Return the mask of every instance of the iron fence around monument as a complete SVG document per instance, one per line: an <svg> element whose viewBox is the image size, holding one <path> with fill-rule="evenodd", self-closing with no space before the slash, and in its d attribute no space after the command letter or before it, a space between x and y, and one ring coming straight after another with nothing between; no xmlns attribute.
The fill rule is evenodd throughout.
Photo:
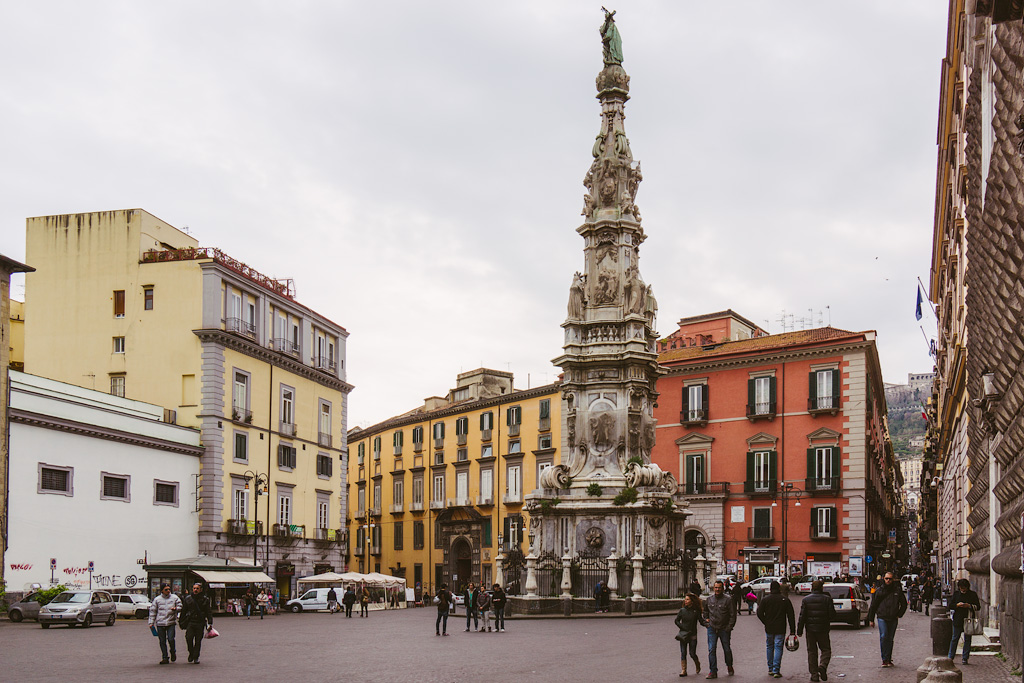
<svg viewBox="0 0 1024 683"><path fill-rule="evenodd" d="M503 568L503 576L505 583L504 590L507 595L522 595L525 582L525 558L523 552L518 548L513 548L507 554Z"/></svg>
<svg viewBox="0 0 1024 683"><path fill-rule="evenodd" d="M561 594L560 586L561 582L562 566L561 559L552 552L548 551L541 554L537 559L535 572L539 595L543 597L553 597Z"/></svg>
<svg viewBox="0 0 1024 683"><path fill-rule="evenodd" d="M571 569L572 595L577 598L594 598L596 585L600 582L607 583L609 575L606 558L602 558L597 551L582 551L572 560Z"/></svg>
<svg viewBox="0 0 1024 683"><path fill-rule="evenodd" d="M644 596L648 598L665 599L678 598L684 595L695 570L695 562L680 550L663 549L647 555L643 561L642 576L644 587Z"/></svg>

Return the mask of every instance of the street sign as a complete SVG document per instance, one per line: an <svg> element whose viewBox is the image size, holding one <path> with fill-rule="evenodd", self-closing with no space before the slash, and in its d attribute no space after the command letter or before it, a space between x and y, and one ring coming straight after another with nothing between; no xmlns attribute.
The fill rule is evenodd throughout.
<svg viewBox="0 0 1024 683"><path fill-rule="evenodd" d="M50 565L51 569L55 569L57 565L57 562L56 558L51 558L50 561ZM1024 522L1024 516L1022 516L1022 522Z"/></svg>
<svg viewBox="0 0 1024 683"><path fill-rule="evenodd" d="M91 574L94 570L94 561L89 561L88 564L88 570Z"/></svg>
<svg viewBox="0 0 1024 683"><path fill-rule="evenodd" d="M866 560L868 563L872 563L873 561L873 556L869 555L866 556Z"/></svg>

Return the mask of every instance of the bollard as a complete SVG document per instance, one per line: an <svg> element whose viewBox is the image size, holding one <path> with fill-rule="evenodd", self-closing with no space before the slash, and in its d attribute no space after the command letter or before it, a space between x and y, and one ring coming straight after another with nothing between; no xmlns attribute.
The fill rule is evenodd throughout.
<svg viewBox="0 0 1024 683"><path fill-rule="evenodd" d="M632 610L632 599L627 596L624 602L624 612L625 616L631 616Z"/></svg>
<svg viewBox="0 0 1024 683"><path fill-rule="evenodd" d="M943 657L931 656L925 659L923 664L916 669L916 679L917 683L921 683L936 666L937 662Z"/></svg>
<svg viewBox="0 0 1024 683"><path fill-rule="evenodd" d="M931 622L932 654L937 657L944 657L948 654L950 643L952 639L953 629L952 620L947 616L938 616L932 618Z"/></svg>
<svg viewBox="0 0 1024 683"><path fill-rule="evenodd" d="M572 598L568 598L563 600L563 617L572 617Z"/></svg>
<svg viewBox="0 0 1024 683"><path fill-rule="evenodd" d="M932 683L962 683L962 672L955 665L952 660L946 657L935 657L935 661L934 666L923 680Z"/></svg>
<svg viewBox="0 0 1024 683"><path fill-rule="evenodd" d="M949 608L943 605L935 606L932 610L932 617L939 616L937 617L949 616Z"/></svg>

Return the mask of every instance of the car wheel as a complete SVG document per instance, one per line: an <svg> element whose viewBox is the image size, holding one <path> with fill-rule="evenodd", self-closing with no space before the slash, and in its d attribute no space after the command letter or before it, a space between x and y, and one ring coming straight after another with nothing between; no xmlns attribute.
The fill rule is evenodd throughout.
<svg viewBox="0 0 1024 683"><path fill-rule="evenodd" d="M84 619L81 625L83 628L87 628L91 626L93 619L92 613L90 612L86 614Z"/></svg>
<svg viewBox="0 0 1024 683"><path fill-rule="evenodd" d="M139 619L143 619L148 617L148 610L140 609L134 613L135 618Z"/></svg>
<svg viewBox="0 0 1024 683"><path fill-rule="evenodd" d="M301 613L302 611L302 606L297 604L291 606L290 609L292 613Z"/></svg>
<svg viewBox="0 0 1024 683"><path fill-rule="evenodd" d="M11 610L8 614L10 620L15 623L19 623L23 620L23 616L20 610Z"/></svg>
<svg viewBox="0 0 1024 683"><path fill-rule="evenodd" d="M51 624L45 623L41 623L40 625L42 629L48 629L50 625Z"/></svg>
<svg viewBox="0 0 1024 683"><path fill-rule="evenodd" d="M111 613L108 617L105 623L105 625L109 627L114 625L116 620L116 616L115 613Z"/></svg>

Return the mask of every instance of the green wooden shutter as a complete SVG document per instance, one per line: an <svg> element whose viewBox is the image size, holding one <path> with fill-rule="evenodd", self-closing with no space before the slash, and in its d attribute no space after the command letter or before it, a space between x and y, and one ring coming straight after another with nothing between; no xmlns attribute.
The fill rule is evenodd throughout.
<svg viewBox="0 0 1024 683"><path fill-rule="evenodd" d="M550 399L545 399L540 402L540 419L546 419L550 417Z"/></svg>
<svg viewBox="0 0 1024 683"><path fill-rule="evenodd" d="M841 390L840 392L841 372L837 369L832 369L832 398L833 400L832 405L833 409L838 409L839 405Z"/></svg>
<svg viewBox="0 0 1024 683"><path fill-rule="evenodd" d="M841 476L841 470L840 472L841 463L840 450L838 446L835 446L830 449L832 476L834 479L834 483L839 483Z"/></svg>
<svg viewBox="0 0 1024 683"><path fill-rule="evenodd" d="M755 412L754 408L755 402L755 387L756 379L752 378L748 380L748 414L751 414Z"/></svg>
<svg viewBox="0 0 1024 683"><path fill-rule="evenodd" d="M773 492L776 490L777 474L777 451L770 451L769 460L769 490Z"/></svg>
<svg viewBox="0 0 1024 683"><path fill-rule="evenodd" d="M509 549L512 545L512 540L510 536L511 531L510 522L510 518L506 516L503 520L503 536L504 542Z"/></svg>
<svg viewBox="0 0 1024 683"><path fill-rule="evenodd" d="M817 538L818 534L819 507L812 507L810 511L810 518L811 522L810 527L810 538L813 539Z"/></svg>
<svg viewBox="0 0 1024 683"><path fill-rule="evenodd" d="M817 372L813 371L809 373L809 391L808 395L809 399L808 406L812 410L817 408Z"/></svg>
<svg viewBox="0 0 1024 683"><path fill-rule="evenodd" d="M683 385L682 392L681 410L682 414L682 421L686 422L689 418L688 412L689 410L689 387Z"/></svg>
<svg viewBox="0 0 1024 683"><path fill-rule="evenodd" d="M806 475L807 479L806 486L807 490L813 490L815 486L814 478L817 476L816 465L816 448L807 448L807 466Z"/></svg>
<svg viewBox="0 0 1024 683"><path fill-rule="evenodd" d="M769 402L770 400L769 412L773 413L776 412L776 403L777 399L776 394L776 378L774 377L769 378L770 393Z"/></svg>
<svg viewBox="0 0 1024 683"><path fill-rule="evenodd" d="M830 536L834 538L838 538L837 527L837 513L838 511L836 507L831 507L830 510L829 524Z"/></svg>
<svg viewBox="0 0 1024 683"><path fill-rule="evenodd" d="M754 490L754 459L755 457L754 452L750 451L747 454L746 481L745 484L745 492L749 493Z"/></svg>
<svg viewBox="0 0 1024 683"><path fill-rule="evenodd" d="M703 399L703 403L702 408L704 412L704 418L705 420L709 419L709 411L710 407L709 398L709 384L704 384L702 388Z"/></svg>

